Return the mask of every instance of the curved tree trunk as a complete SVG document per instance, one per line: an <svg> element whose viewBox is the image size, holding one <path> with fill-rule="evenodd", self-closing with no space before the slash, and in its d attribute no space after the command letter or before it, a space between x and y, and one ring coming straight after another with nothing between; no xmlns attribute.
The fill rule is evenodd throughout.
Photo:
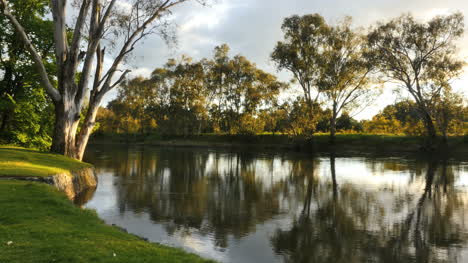
<svg viewBox="0 0 468 263"><path fill-rule="evenodd" d="M95 122L99 107L103 97L103 94L95 94L97 95L92 94L87 112L83 123L79 133L77 137L76 146L76 159L82 160L89 138L92 132L95 125Z"/></svg>

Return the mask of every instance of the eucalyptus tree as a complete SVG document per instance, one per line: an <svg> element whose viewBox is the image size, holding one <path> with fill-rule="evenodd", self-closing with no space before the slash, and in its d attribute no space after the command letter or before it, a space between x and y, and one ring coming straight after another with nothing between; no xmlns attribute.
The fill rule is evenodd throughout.
<svg viewBox="0 0 468 263"><path fill-rule="evenodd" d="M12 5L9 0L0 0L0 14L6 17L20 37L35 65L43 86L55 105L55 125L51 150L81 160L90 135L95 123L96 115L104 95L119 84L130 71L122 69L122 64L140 40L151 34L160 33L164 35L168 23L164 18L168 16L174 7L183 3L196 0L130 0L126 1L108 0L77 0L72 3L66 0L50 0L50 6L54 27L54 42L57 76L56 75L57 87L55 87L53 77L44 65L44 60L27 29L19 21L11 9ZM111 58L110 68L104 70L105 47L110 41L115 48L115 56ZM89 85L91 88L88 107L80 128L80 116L85 100ZM77 17L73 20L68 12L71 3L77 8ZM70 27L73 31L71 39L67 38L67 31ZM93 74L95 79L90 79ZM70 24L66 23L75 20Z"/></svg>
<svg viewBox="0 0 468 263"><path fill-rule="evenodd" d="M461 73L464 62L457 57L457 49L455 43L462 35L464 31L464 18L460 12L445 16L437 16L426 22L419 22L409 14L398 17L386 23L380 23L367 35L370 51L369 55L374 58L375 65L386 78L399 84L399 89L408 92L418 107L419 115L424 124L430 144L434 142L437 133L434 114L436 102L443 92L451 90L451 80Z"/></svg>
<svg viewBox="0 0 468 263"><path fill-rule="evenodd" d="M210 64L209 71L207 73L206 82L210 90L214 95L213 105L222 116L224 123L223 128L229 132L234 132L242 128L242 120L246 120L250 123L254 120L261 109L271 106L275 101L278 94L286 85L278 80L274 75L265 72L259 68L245 57L241 55L237 55L233 57L229 57L229 47L225 44L215 48L215 54Z"/></svg>
<svg viewBox="0 0 468 263"><path fill-rule="evenodd" d="M326 23L323 17L318 14L312 14L308 15L300 16L295 15L285 19L282 25L282 29L284 33L284 40L277 43L271 56L272 60L276 63L279 70L287 70L291 72L303 90L304 98L309 108L309 118L314 119L314 106L317 104L320 93L318 86L318 82L320 74L320 69L321 63L320 58L323 54L323 51L327 44L327 35L329 34L330 28Z"/></svg>
<svg viewBox="0 0 468 263"><path fill-rule="evenodd" d="M166 65L167 75L171 84L168 95L169 99L169 106L171 110L170 119L172 122L172 128L173 134L180 134L187 135L196 133L200 133L204 122L207 118L206 100L207 96L207 90L204 84L205 70L201 62L193 62L191 58L183 55L179 61L170 59Z"/></svg>
<svg viewBox="0 0 468 263"><path fill-rule="evenodd" d="M158 91L151 81L142 77L137 77L130 80L124 80L118 88L118 94L116 99L110 102L108 106L112 109L121 120L127 123L133 124L133 129L138 131L141 133L146 133L150 132L156 128L156 122L152 117L150 110L154 103L154 99L157 95ZM129 133L130 129L124 129Z"/></svg>
<svg viewBox="0 0 468 263"><path fill-rule="evenodd" d="M325 37L327 45L324 46L324 50L320 59L320 74L318 83L327 104L331 104L330 131L330 140L334 143L336 130L336 122L343 110L362 110L370 104L372 95L376 94L377 89L371 89L370 85L372 81L369 74L373 71L372 61L367 61L363 55L366 50L366 43L364 37L351 28L351 18L345 18L341 23L330 28Z"/></svg>

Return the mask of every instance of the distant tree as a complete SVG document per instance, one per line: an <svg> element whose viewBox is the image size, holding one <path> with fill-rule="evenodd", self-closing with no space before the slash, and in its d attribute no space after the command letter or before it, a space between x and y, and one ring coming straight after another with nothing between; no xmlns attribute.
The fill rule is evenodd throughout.
<svg viewBox="0 0 468 263"><path fill-rule="evenodd" d="M277 43L271 55L272 60L275 62L279 70L285 69L291 72L303 91L304 99L308 108L307 116L312 120L314 119L314 106L317 104L320 92L318 84L320 73L321 59L324 50L327 44L327 37L330 31L330 27L325 22L324 18L318 14L313 14L301 16L294 15L285 19L282 25L282 29L284 33L284 40Z"/></svg>
<svg viewBox="0 0 468 263"><path fill-rule="evenodd" d="M72 2L78 10L77 16L72 25L66 23L72 20L67 13L70 3L66 0L50 0L50 14L53 19L54 31L54 46L56 65L57 88L55 88L53 81L55 75L46 68L43 55L34 41L34 36L28 31L27 24L22 24L12 9L14 5L7 0L0 0L0 15L7 18L28 51L39 75L43 86L55 105L55 125L51 150L77 159L82 159L87 142L95 123L96 115L104 95L120 83L129 71L125 70L121 73L121 65L138 42L146 36L158 32L167 35L167 22L162 19L169 14L174 7L190 0L130 0L123 2L115 0L106 1L98 0L85 0ZM117 54L110 61L111 67L104 73L104 64L105 48L100 47L110 41ZM88 86L92 86L86 112L81 127L79 127L82 110L85 102ZM68 38L68 31L71 27L73 31L72 36ZM94 71L94 81L90 81L92 71ZM81 51L84 46L86 51ZM95 58L96 62L93 68Z"/></svg>
<svg viewBox="0 0 468 263"><path fill-rule="evenodd" d="M434 111L433 113L436 125L442 136L445 143L449 134L465 134L467 126L464 130L463 125L466 125L468 118L468 114L467 107L463 106L464 102L463 100L463 96L454 92L450 90L446 90L440 94L440 97L434 99Z"/></svg>
<svg viewBox="0 0 468 263"><path fill-rule="evenodd" d="M311 119L308 113L310 113L309 108L310 110L308 103L302 98L298 98L290 104L283 105L287 112L287 118L285 127L287 133L296 136L308 136L314 132L316 128L316 124L317 116L315 119ZM318 104L313 106L319 109Z"/></svg>
<svg viewBox="0 0 468 263"><path fill-rule="evenodd" d="M450 81L460 74L464 63L456 55L455 41L461 37L464 31L463 16L460 12L446 16L438 16L425 23L416 21L411 15L404 15L385 23L379 23L368 35L368 40L370 51L369 55L375 60L375 65L387 79L400 84L399 88L409 93L416 103L420 117L423 122L431 145L437 135L435 111L437 101L443 92L450 91Z"/></svg>
<svg viewBox="0 0 468 263"><path fill-rule="evenodd" d="M331 114L329 126L331 143L335 141L336 125L337 119L343 110L351 111L357 109L362 110L369 105L374 95L378 94L378 89L372 89L370 85L371 81L370 74L373 69L373 65L372 61L367 61L363 55L366 50L365 38L351 29L351 18L345 18L342 22L337 25L330 28L325 37L327 43L323 48L324 50L319 59L321 72L319 78L319 87L324 97L327 104L331 105Z"/></svg>
<svg viewBox="0 0 468 263"><path fill-rule="evenodd" d="M120 128L120 118L117 117L114 111L110 110L111 109L101 107L98 112L96 119L98 129L96 133L105 134L107 134L118 133Z"/></svg>
<svg viewBox="0 0 468 263"><path fill-rule="evenodd" d="M397 133L415 136L424 136L425 132L424 125L420 117L418 106L417 107L416 103L410 100L404 100L387 106L378 115L389 120L393 120L398 121L398 127L399 129Z"/></svg>
<svg viewBox="0 0 468 263"><path fill-rule="evenodd" d="M199 62L192 62L191 58L183 56L179 62L171 58L166 65L166 77L170 84L167 95L160 94L169 98L169 113L168 117L170 129L172 134L188 135L200 133L207 118L207 90L204 85L205 71L203 65Z"/></svg>
<svg viewBox="0 0 468 263"><path fill-rule="evenodd" d="M253 63L243 56L237 55L232 58L229 57L229 47L225 44L215 48L215 54L210 66L210 71L207 76L207 82L212 94L211 104L213 117L219 121L221 129L230 133L234 133L242 129L241 120L249 120L256 119L260 110L272 106L275 102L280 90L286 88L286 84L279 81L274 75L267 73L260 69Z"/></svg>
<svg viewBox="0 0 468 263"><path fill-rule="evenodd" d="M361 123L355 119L350 116L347 112L344 112L337 118L336 123L336 128L338 131L349 132L362 132L363 128Z"/></svg>
<svg viewBox="0 0 468 263"><path fill-rule="evenodd" d="M371 120L365 121L363 123L363 129L365 133L376 134L390 134L397 135L402 133L402 131L401 122L396 119L388 119L381 115L375 115L377 116L373 116Z"/></svg>
<svg viewBox="0 0 468 263"><path fill-rule="evenodd" d="M150 109L153 104L153 101L157 94L157 91L150 81L142 77L137 77L130 80L125 80L119 85L117 98L110 103L110 107L119 112L119 117L130 119L138 123L138 127L137 132L144 133L148 133L152 131L156 128L156 123L150 114Z"/></svg>

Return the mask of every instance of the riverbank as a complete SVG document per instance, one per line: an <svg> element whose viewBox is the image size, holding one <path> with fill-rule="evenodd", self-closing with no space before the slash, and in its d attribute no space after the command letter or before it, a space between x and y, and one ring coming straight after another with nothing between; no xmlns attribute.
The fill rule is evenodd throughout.
<svg viewBox="0 0 468 263"><path fill-rule="evenodd" d="M287 151L317 153L335 151L338 155L375 154L379 155L392 154L411 154L424 152L424 137L414 136L371 135L369 134L338 134L334 145L330 144L328 133L315 135L312 140L308 140L302 137L293 137L285 135L276 135L266 134L251 136L207 134L186 137L174 136L138 135L104 134L99 134L92 137L90 144L122 144L145 145L164 146L187 147L201 147L256 150L261 151ZM468 136L455 136L448 138L447 145L436 150L453 156L468 154Z"/></svg>
<svg viewBox="0 0 468 263"><path fill-rule="evenodd" d="M10 180L11 176L24 177L47 177L58 172L71 174L73 170L91 167L90 165L75 161L62 156L14 147L2 147L0 149L0 177L5 179L0 181L0 262L210 262L193 254L187 253L180 249L168 247L144 241L137 237L105 224L94 211L76 207L71 201L67 199L65 194L52 186L42 183L17 180Z"/></svg>
<svg viewBox="0 0 468 263"><path fill-rule="evenodd" d="M0 146L0 177L10 176L11 177L46 177L57 174L63 173L67 173L85 168L92 168L91 164L86 163L71 159L64 156L50 153L37 151L35 150L12 146Z"/></svg>
<svg viewBox="0 0 468 263"><path fill-rule="evenodd" d="M65 156L22 148L9 146L0 146L0 179L5 179L29 181L45 183L53 186L66 194L68 198L72 200L86 191L93 190L97 187L97 177L95 176L94 169L92 165L65 157Z"/></svg>

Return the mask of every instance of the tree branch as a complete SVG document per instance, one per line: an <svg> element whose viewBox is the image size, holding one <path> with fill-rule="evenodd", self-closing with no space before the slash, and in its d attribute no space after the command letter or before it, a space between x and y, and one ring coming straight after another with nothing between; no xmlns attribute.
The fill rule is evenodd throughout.
<svg viewBox="0 0 468 263"><path fill-rule="evenodd" d="M11 12L8 6L8 0L0 0L0 3L2 7L2 13L9 19L16 31L19 35L23 43L30 54L38 71L41 78L41 81L45 88L47 93L52 99L55 103L61 100L61 96L58 90L54 88L49 79L48 74L43 63L41 55L37 51L33 45L30 39L21 25L16 18Z"/></svg>
<svg viewBox="0 0 468 263"><path fill-rule="evenodd" d="M72 74L77 71L76 70L78 63L78 58L80 51L80 44L82 37L82 32L87 16L91 1L89 0L83 0L78 17L76 22L75 29L74 29L72 42L70 48L70 63L68 66L68 70L70 74Z"/></svg>
<svg viewBox="0 0 468 263"><path fill-rule="evenodd" d="M58 65L58 74L59 82L63 77L64 63L67 59L68 51L68 43L66 33L66 23L65 19L66 15L66 6L67 0L51 0L53 20L54 20L54 38L55 46L56 62Z"/></svg>

